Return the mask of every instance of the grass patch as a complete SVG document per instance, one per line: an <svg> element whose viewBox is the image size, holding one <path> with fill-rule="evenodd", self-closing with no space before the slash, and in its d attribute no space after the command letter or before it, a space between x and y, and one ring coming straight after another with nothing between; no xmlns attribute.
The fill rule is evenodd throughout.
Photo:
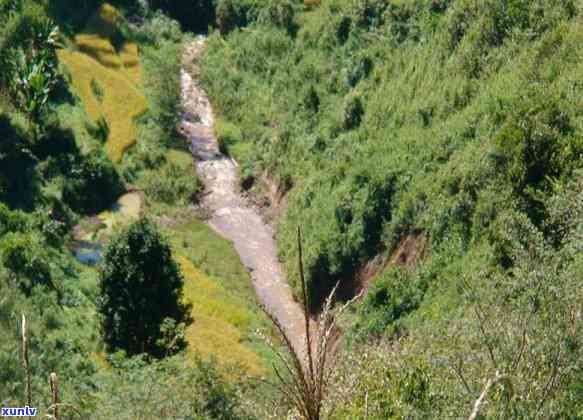
<svg viewBox="0 0 583 420"><path fill-rule="evenodd" d="M168 162L173 163L177 165L183 166L192 165L194 164L192 154L181 150L171 149L166 155Z"/></svg>
<svg viewBox="0 0 583 420"><path fill-rule="evenodd" d="M218 143L220 151L224 154L232 157L239 162L244 162L248 161L252 152L251 143L243 141L243 135L241 129L236 125L220 117L216 119L214 126L214 133Z"/></svg>
<svg viewBox="0 0 583 420"><path fill-rule="evenodd" d="M209 227L197 219L174 227L169 231L173 247L179 254L185 255L198 267L209 276L217 279L223 286L236 295L249 297L249 301L254 300L254 292L249 275L241 263L238 255L230 242L220 237Z"/></svg>
<svg viewBox="0 0 583 420"><path fill-rule="evenodd" d="M222 286L199 270L185 256L177 256L178 261L185 279L184 292L184 297L193 304L192 315L195 322L187 329L186 338L191 349L204 358L216 357L217 361L224 364L236 364L242 366L252 375L262 375L265 369L261 360L251 347L244 342L246 332L250 327L254 314L234 299Z"/></svg>
<svg viewBox="0 0 583 420"><path fill-rule="evenodd" d="M220 362L242 364L253 374L265 374L265 367L273 362L273 355L266 343L254 333L257 329L269 330L268 323L262 312L258 309L255 292L249 274L243 266L236 251L230 242L220 237L209 227L199 220L192 220L166 230L172 244L173 252L178 255L185 279L185 296L194 303L193 314L194 322L188 332L188 342L203 355L215 355Z"/></svg>
<svg viewBox="0 0 583 420"><path fill-rule="evenodd" d="M114 162L119 162L127 149L136 142L137 132L134 120L147 111L147 99L141 91L143 72L139 58L137 44L124 42L116 27L116 21L120 16L112 6L104 4L89 21L84 32L74 37L78 51L60 50L58 54L60 60L64 63L71 74L74 88L80 97L90 118L95 121L105 118L110 130L106 145L107 153ZM96 86L99 86L99 94L96 96Z"/></svg>

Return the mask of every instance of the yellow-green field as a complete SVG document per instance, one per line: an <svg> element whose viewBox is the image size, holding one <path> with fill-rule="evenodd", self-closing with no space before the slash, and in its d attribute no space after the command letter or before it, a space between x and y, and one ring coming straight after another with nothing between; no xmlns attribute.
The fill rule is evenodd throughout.
<svg viewBox="0 0 583 420"><path fill-rule="evenodd" d="M111 5L104 4L89 21L84 32L75 37L75 44L78 50L60 50L58 54L60 61L64 63L71 74L74 88L81 99L89 117L95 121L104 118L109 126L109 134L105 148L113 162L119 162L125 151L136 141L137 133L134 120L147 110L147 101L141 89L143 71L139 58L137 45L122 41L115 24L119 14ZM118 44L116 50L114 43Z"/></svg>
<svg viewBox="0 0 583 420"><path fill-rule="evenodd" d="M215 357L219 363L240 365L253 375L261 375L264 371L264 367L256 352L243 343L242 331L249 329L252 316L248 309L233 300L222 286L197 269L188 259L178 255L177 259L184 277L184 296L185 300L192 303L192 315L194 322L188 327L186 336L189 348L204 358Z"/></svg>

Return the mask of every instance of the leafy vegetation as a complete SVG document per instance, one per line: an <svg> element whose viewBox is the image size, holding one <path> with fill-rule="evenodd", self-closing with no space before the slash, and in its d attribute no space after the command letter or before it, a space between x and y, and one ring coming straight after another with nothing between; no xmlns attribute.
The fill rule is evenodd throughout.
<svg viewBox="0 0 583 420"><path fill-rule="evenodd" d="M583 418L581 309L583 194L581 89L583 30L580 3L570 0L542 0L278 1L231 0L201 1L0 0L0 331L0 396L3 406L23 405L28 374L33 404L50 414L47 377L57 371L60 381L61 418L286 418L299 414L309 418ZM181 28L210 32L201 62L202 79L216 112L215 134L222 150L239 160L243 187L258 192L265 177L284 195L276 227L280 252L296 294L300 292L295 229L303 226L306 285L310 309L317 313L338 282L337 297L345 300L364 288L366 295L338 321L345 337L332 345L337 364L325 381L326 392L310 401L310 392L325 384L302 367L301 354L291 372L271 356L253 332L265 326L247 273L233 248L200 220L205 212L196 206L202 189L184 139L179 138L181 46L186 39ZM137 299L152 290L132 287L132 294L102 292L122 289L125 280L155 279L173 278L167 304L160 306L159 296ZM105 248L103 273L77 263L69 249L88 240L97 252ZM135 203L130 219L147 214L150 221L127 226L126 213L106 210L128 190ZM99 296L120 298L113 329L100 325ZM276 363L285 396L247 377L267 375L266 362ZM27 320L29 366L21 366L23 312ZM131 324L149 327L137 338L126 328ZM119 310L133 301L140 317ZM193 306L179 317L176 311L182 304Z"/></svg>
<svg viewBox="0 0 583 420"><path fill-rule="evenodd" d="M314 292L315 303L340 278L348 281L365 261L379 252L392 252L406 234L420 230L429 234L435 256L449 252L452 260L469 252L492 230L499 212L515 205L538 226L546 218L541 196L548 196L553 180L564 183L577 167L581 155L580 118L572 88L578 69L578 40L581 34L576 8L569 2L531 5L517 0L510 9L485 1L430 2L422 1L395 4L328 2L294 20L301 25L295 37L272 22L257 21L252 31L235 31L228 38L212 37L203 64L204 82L220 115L243 134L236 138L254 150L246 155L259 175L264 170L289 193L290 207L280 222L281 252L294 279L292 233L300 221L307 226L306 262ZM458 251L450 248L459 242Z"/></svg>
<svg viewBox="0 0 583 420"><path fill-rule="evenodd" d="M183 279L177 266L172 257L170 248L153 223L146 219L140 219L111 239L104 253L102 267L100 271L100 298L98 308L103 316L102 325L105 341L110 351L123 350L130 356L146 353L159 357L175 351L183 346L184 322L189 320L182 299Z"/></svg>
<svg viewBox="0 0 583 420"><path fill-rule="evenodd" d="M249 372L256 376L264 373L261 349L251 331L262 323L252 303L250 286L225 289L221 282L244 283L250 281L231 246L215 237L189 210L178 212L196 201L202 186L174 128L178 118L180 54L183 36L178 24L160 13L143 15L139 26L124 20L123 10L134 12L140 8L127 2L116 2L124 8L118 10L102 2L0 0L0 145L0 329L6 334L0 346L0 400L5 407L29 403L24 385L30 375L30 404L40 408L40 415L56 415L47 384L48 375L55 371L59 379L60 418L125 418L167 416L203 418L249 418L241 395ZM102 336L98 306L103 285L122 286L121 277L110 276L100 284L98 271L76 263L71 250L78 242L95 241L92 250L106 249L106 261L125 255L127 264L111 264L111 274L144 262L179 279L184 265L188 291L180 305L192 303L209 321L197 328L183 326L180 321L196 313L156 320L144 341L153 356L165 356L181 348L181 338L188 348L162 360L142 356L128 357L128 353L141 352L140 344L112 343ZM145 212L158 216L171 211L206 231L198 239L207 249L190 250L198 244L173 243L171 248L181 248L180 266L171 255L170 244L161 244L152 221L147 236L161 253L141 262L131 258L146 250L143 243L133 244L131 256L119 247L125 233L116 233L126 222L126 209L106 211L115 201L132 206L131 218ZM38 69L49 81L39 88L40 96L29 95L28 82L17 86L15 72L26 77L26 69ZM213 320L221 319L226 338L223 354L216 353L219 363L211 360L210 343L191 342L200 339L224 339ZM28 366L22 364L22 314L26 315ZM112 162L112 142L116 137L125 142L116 162ZM118 137L121 118L134 134ZM150 303L161 302L157 294L142 312L154 315ZM210 293L198 301L197 283ZM158 394L158 400L147 397L144 386ZM25 104L39 99L37 109ZM216 312L223 305L233 311ZM141 401L131 408L127 400ZM168 306L161 313L171 315ZM127 352L108 352L120 348Z"/></svg>
<svg viewBox="0 0 583 420"><path fill-rule="evenodd" d="M564 254L578 245L574 236L563 243L565 231L556 221L555 200L574 206L582 154L581 74L581 8L576 2L491 1L487 0L356 2L329 0L320 4L294 5L293 31L271 19L257 19L242 31L233 26L210 37L202 64L203 80L228 139L228 150L244 148L250 152L240 155L244 183L250 174L260 181L266 173L287 195L287 206L278 223L280 254L299 296L295 232L298 225L304 226L306 271L312 309L316 311L339 280L341 296L350 296L362 286L369 292L348 320L350 361L338 374L339 395L328 402L334 418L388 418L468 418L474 405L482 417L576 417L582 415L577 399L580 373L578 334L566 327L581 322L568 302L582 302L568 279L580 276L580 257ZM410 237L427 237L424 253L406 248ZM350 372L359 354L376 354L356 372ZM378 340L385 345L380 355L370 345ZM528 374L526 366L538 366L539 378ZM356 380L358 392L349 393Z"/></svg>

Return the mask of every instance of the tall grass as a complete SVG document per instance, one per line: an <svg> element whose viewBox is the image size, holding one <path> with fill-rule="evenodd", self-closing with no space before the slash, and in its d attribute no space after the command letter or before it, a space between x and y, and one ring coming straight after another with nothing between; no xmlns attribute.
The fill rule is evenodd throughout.
<svg viewBox="0 0 583 420"><path fill-rule="evenodd" d="M291 337L287 330L267 308L262 308L278 332L284 345L285 353L271 345L283 368L279 368L274 364L274 370L278 381L275 385L284 400L299 413L303 420L320 420L325 401L328 396L331 378L334 373L336 360L338 353L339 328L337 324L338 319L354 300L350 301L338 308L334 308L334 299L338 284L327 298L322 310L315 323L315 330L312 329L313 322L310 315L308 303L307 287L303 267L301 230L298 226L297 235L298 257L298 266L303 297L304 333L304 346L297 348L295 337Z"/></svg>
<svg viewBox="0 0 583 420"><path fill-rule="evenodd" d="M495 241L495 219L516 205L539 225L545 219L544 197L548 197L552 178L563 184L580 165L582 120L578 106L581 87L571 88L580 71L582 28L575 2L477 1L354 2L329 0L295 18L300 27L295 37L264 21L253 24L251 30L211 36L201 65L203 82L220 118L241 132L235 142L251 149L240 162L257 177L265 172L288 193L289 207L279 222L279 248L298 298L302 294L296 266L295 227L300 223L307 225L305 262L309 296L317 308L338 280L348 283L368 261L380 253L389 256L407 235L425 231L433 251L447 260L435 274L440 276L455 259L475 249L484 237Z"/></svg>

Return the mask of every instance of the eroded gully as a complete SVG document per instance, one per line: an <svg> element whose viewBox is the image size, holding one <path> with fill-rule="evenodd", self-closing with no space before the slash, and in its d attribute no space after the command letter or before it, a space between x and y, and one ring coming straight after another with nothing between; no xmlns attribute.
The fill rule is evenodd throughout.
<svg viewBox="0 0 583 420"><path fill-rule="evenodd" d="M181 74L183 115L180 128L191 144L191 149L196 162L197 170L205 185L205 193L202 204L211 212L207 222L216 232L233 243L243 263L250 272L258 299L279 322L286 331L296 349L303 348L305 334L303 313L299 304L293 299L291 289L286 280L277 256L273 229L263 219L257 210L248 204L241 195L238 186L238 177L237 164L230 158L220 153L213 131L213 111L207 96L197 81L197 67L193 63L204 47L204 39L200 38L186 47L184 55L184 65Z"/></svg>

